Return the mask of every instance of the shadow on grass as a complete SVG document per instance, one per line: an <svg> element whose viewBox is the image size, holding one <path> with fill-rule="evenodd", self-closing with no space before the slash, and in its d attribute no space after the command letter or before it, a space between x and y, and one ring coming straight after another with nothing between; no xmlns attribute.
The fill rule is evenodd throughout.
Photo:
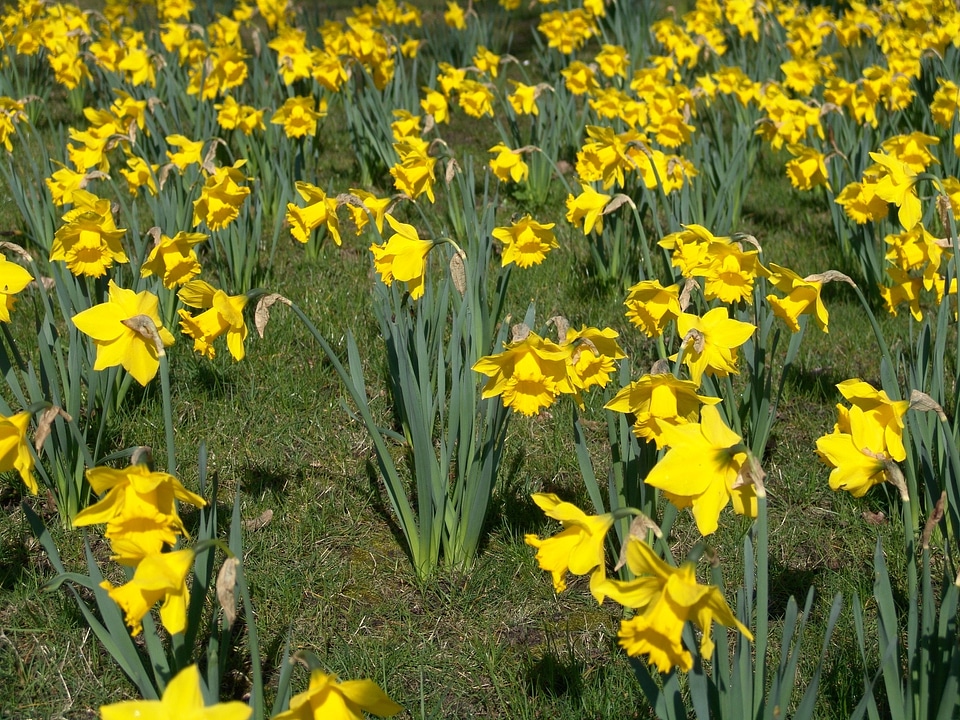
<svg viewBox="0 0 960 720"><path fill-rule="evenodd" d="M18 533L13 536L4 539L0 546L0 591L13 591L20 585L30 558L22 535Z"/></svg>
<svg viewBox="0 0 960 720"><path fill-rule="evenodd" d="M253 496L262 496L268 493L282 506L285 502L288 484L292 482L300 486L307 481L302 470L297 470L293 473L280 471L262 464L248 464L244 469L240 487L243 493Z"/></svg>
<svg viewBox="0 0 960 720"><path fill-rule="evenodd" d="M582 662L572 657L562 658L552 650L548 650L544 655L535 661L531 661L525 668L524 679L528 692L531 696L544 695L555 698L565 697L573 704L577 703L582 695L584 666Z"/></svg>

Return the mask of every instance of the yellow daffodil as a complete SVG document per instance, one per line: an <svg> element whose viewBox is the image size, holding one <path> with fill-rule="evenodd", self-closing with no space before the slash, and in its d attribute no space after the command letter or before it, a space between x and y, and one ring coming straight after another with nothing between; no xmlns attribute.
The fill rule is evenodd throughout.
<svg viewBox="0 0 960 720"><path fill-rule="evenodd" d="M661 336L667 323L677 318L682 312L679 301L680 287L676 284L664 288L658 280L648 280L639 282L628 290L628 295L624 302L627 308L626 317L648 337L653 338Z"/></svg>
<svg viewBox="0 0 960 720"><path fill-rule="evenodd" d="M829 190L828 174L825 162L826 156L815 149L801 144L788 144L787 149L794 158L786 163L786 168L788 177L793 187L803 191L810 190L818 186L826 186Z"/></svg>
<svg viewBox="0 0 960 720"><path fill-rule="evenodd" d="M156 178L160 168L159 164L151 164L142 158L134 155L128 155L126 161L127 168L120 168L119 172L127 182L129 193L136 196L141 188L145 187L151 195L156 195L158 191Z"/></svg>
<svg viewBox="0 0 960 720"><path fill-rule="evenodd" d="M645 375L621 390L604 407L617 412L634 415L633 431L639 437L654 441L658 449L665 447L664 429L696 422L702 405L719 403L721 399L698 395L696 385L691 381L681 380L669 373Z"/></svg>
<svg viewBox="0 0 960 720"><path fill-rule="evenodd" d="M502 182L506 182L512 179L516 183L525 182L529 174L528 164L523 160L522 154L514 151L502 143L499 143L487 151L496 155L489 162L489 167L497 178Z"/></svg>
<svg viewBox="0 0 960 720"><path fill-rule="evenodd" d="M514 91L506 98L517 115L539 115L539 108L536 101L540 93L538 87L529 85L512 80L508 81L513 85Z"/></svg>
<svg viewBox="0 0 960 720"><path fill-rule="evenodd" d="M566 202L567 211L566 220L572 224L579 226L582 220L583 231L586 236L595 229L598 234L602 233L602 214L612 196L597 192L589 184L581 184L582 192L579 196L568 195Z"/></svg>
<svg viewBox="0 0 960 720"><path fill-rule="evenodd" d="M499 70L500 56L494 53L482 45L478 45L473 60L473 65L482 73L487 73L493 78L497 78Z"/></svg>
<svg viewBox="0 0 960 720"><path fill-rule="evenodd" d="M36 495L40 490L33 474L34 460L27 437L31 416L28 412L20 412L8 417L0 415L0 472L17 471L30 493Z"/></svg>
<svg viewBox="0 0 960 720"><path fill-rule="evenodd" d="M779 298L772 294L765 297L775 315L785 322L792 332L799 332L798 318L802 315L812 315L818 327L824 332L828 332L829 315L821 297L823 282L815 279L804 279L788 268L771 263L769 281L780 291L787 294L785 298Z"/></svg>
<svg viewBox="0 0 960 720"><path fill-rule="evenodd" d="M169 289L187 282L199 274L201 267L194 246L209 238L206 234L181 231L171 238L161 234L141 267L141 277L156 276L161 278L164 286Z"/></svg>
<svg viewBox="0 0 960 720"><path fill-rule="evenodd" d="M447 99L441 92L424 87L424 95L420 102L421 109L428 115L432 116L436 124L441 124L449 122L449 107Z"/></svg>
<svg viewBox="0 0 960 720"><path fill-rule="evenodd" d="M838 390L851 405L863 411L865 423L864 428L868 444L872 447L887 453L896 461L903 461L906 457L906 451L903 444L904 416L910 405L909 401L892 401L885 391L876 389L858 378L853 378L837 384Z"/></svg>
<svg viewBox="0 0 960 720"><path fill-rule="evenodd" d="M372 193L356 188L350 188L349 193L361 201L362 205L358 206L352 203L348 203L347 208L355 224L357 236L361 233L372 216L378 232L382 233L386 211L392 201L390 197L378 198Z"/></svg>
<svg viewBox="0 0 960 720"><path fill-rule="evenodd" d="M885 172L881 173L875 189L876 196L899 207L898 219L905 230L912 230L920 220L922 215L922 208L915 186L917 173L905 163L892 156L881 153L870 152L870 156Z"/></svg>
<svg viewBox="0 0 960 720"><path fill-rule="evenodd" d="M285 220L290 224L292 236L301 243L307 243L314 229L324 224L337 246L341 245L341 237L339 231L339 220L337 214L337 197L328 197L323 189L304 181L296 181L297 193L308 203L302 208L294 203L288 203Z"/></svg>
<svg viewBox="0 0 960 720"><path fill-rule="evenodd" d="M719 244L729 243L731 238L724 236L715 236L706 228L697 224L684 225L684 230L668 234L658 242L659 246L671 251L671 262L673 266L678 268L684 277L692 277L698 272L706 268L710 261L711 248L716 250Z"/></svg>
<svg viewBox="0 0 960 720"><path fill-rule="evenodd" d="M629 64L629 59L626 48L622 46L609 44L603 44L601 47L601 52L595 57L595 61L602 74L608 78L612 78L616 76L626 78Z"/></svg>
<svg viewBox="0 0 960 720"><path fill-rule="evenodd" d="M180 172L184 172L186 168L193 164L200 165L203 161L202 153L203 145L203 141L192 141L188 138L179 134L173 134L165 138L167 144L178 149L176 152L166 151L167 160L177 168Z"/></svg>
<svg viewBox="0 0 960 720"><path fill-rule="evenodd" d="M245 158L235 161L234 166L227 166L216 168L213 174L208 176L201 190L200 197L193 202L193 222L194 228L203 222L212 230L217 231L225 228L239 216L239 209L251 191L249 187L240 185L246 179L240 169L246 162Z"/></svg>
<svg viewBox="0 0 960 720"><path fill-rule="evenodd" d="M73 202L73 194L75 190L83 188L87 182L87 175L83 172L79 172L64 166L53 173L50 177L45 179L45 183L49 190L54 204L60 206Z"/></svg>
<svg viewBox="0 0 960 720"><path fill-rule="evenodd" d="M601 329L584 327L577 331L568 328L562 347L570 347L569 375L574 386L579 390L586 390L595 385L606 387L612 374L616 369L615 361L627 357L615 340L620 334L609 328Z"/></svg>
<svg viewBox="0 0 960 720"><path fill-rule="evenodd" d="M876 194L877 180L864 178L864 182L853 182L846 185L835 199L836 203L842 206L846 215L857 224L862 224L883 219L888 215L888 203Z"/></svg>
<svg viewBox="0 0 960 720"><path fill-rule="evenodd" d="M120 469L103 466L87 469L86 478L94 492L104 496L101 500L78 513L72 520L74 528L106 523L104 535L111 541L115 554L114 559L122 564L134 566L145 556L161 552L165 547L175 544L178 536L187 534L177 510L176 499L199 508L207 504L203 498L187 490L176 477L164 472L152 471L143 465L137 464Z"/></svg>
<svg viewBox="0 0 960 720"><path fill-rule="evenodd" d="M759 261L759 250L744 251L739 243L733 242L717 241L708 244L706 251L706 263L691 270L691 276L704 278L704 297L708 300L718 299L727 304L742 302L752 304L752 296L755 279L769 274Z"/></svg>
<svg viewBox="0 0 960 720"><path fill-rule="evenodd" d="M443 13L444 22L450 27L456 30L464 30L466 27L465 13L462 7L454 0L448 0L446 4L448 9Z"/></svg>
<svg viewBox="0 0 960 720"><path fill-rule="evenodd" d="M119 287L110 279L108 287L108 301L92 307L74 316L72 320L76 328L93 339L97 350L94 370L101 370L119 365L123 366L140 384L145 386L156 374L159 368L159 351L154 340L140 324L143 316L154 325L163 346L173 345L174 338L162 325L158 312L158 298L147 290L138 293Z"/></svg>
<svg viewBox="0 0 960 720"><path fill-rule="evenodd" d="M756 496L753 485L749 483L737 484L741 469L747 458L746 448L742 444L742 438L727 427L716 407L705 404L701 410L701 422L662 427L662 439L670 449L649 473L645 481L649 485L663 490L666 498L678 508L691 507L698 529L703 536L717 531L719 514L732 498L735 512L756 517Z"/></svg>
<svg viewBox="0 0 960 720"><path fill-rule="evenodd" d="M162 720L173 718L180 720L248 720L253 710L246 702L232 701L205 706L203 698L200 673L196 665L190 665L182 670L168 682L160 700L138 700L124 701L100 707L100 717L104 720Z"/></svg>
<svg viewBox="0 0 960 720"><path fill-rule="evenodd" d="M524 339L505 344L503 352L480 358L473 366L473 370L490 377L482 391L482 398L501 396L503 404L527 416L534 416L542 409L550 406L560 394L575 394L576 390L570 379L568 366L570 350L530 332Z"/></svg>
<svg viewBox="0 0 960 720"><path fill-rule="evenodd" d="M920 296L924 283L924 278L915 277L896 267L891 266L886 268L886 275L892 279L893 285L880 287L879 292L889 311L894 317L898 314L897 309L900 304L907 303L911 314L917 322L921 322L923 318L923 312L920 306Z"/></svg>
<svg viewBox="0 0 960 720"><path fill-rule="evenodd" d="M164 628L171 634L182 633L186 628L186 614L189 601L189 591L186 584L186 578L193 566L194 552L190 548L176 551L146 555L138 564L131 580L121 586L115 586L105 579L100 585L125 613L125 621L133 636L139 635L142 630L142 619L157 602L161 602L160 617Z"/></svg>
<svg viewBox="0 0 960 720"><path fill-rule="evenodd" d="M433 187L435 180L434 172L437 159L429 154L429 148L425 143L406 141L393 145L399 157L399 162L390 168L390 173L393 178L396 189L415 200L425 194L430 202L434 202L435 198Z"/></svg>
<svg viewBox="0 0 960 720"><path fill-rule="evenodd" d="M702 318L688 313L682 313L677 320L677 331L683 342L683 362L687 365L693 382L699 387L703 374L725 377L730 373L737 374L737 362L736 349L750 337L756 329L754 325L729 318L726 307L717 307L707 312ZM669 359L676 360L676 354Z"/></svg>
<svg viewBox="0 0 960 720"><path fill-rule="evenodd" d="M542 539L533 534L526 534L525 542L538 550L536 557L540 568L551 573L556 593L566 589L566 575L568 571L576 576L591 573L591 590L599 601L603 601L598 591L605 577L605 537L614 520L612 515L588 516L581 509L570 503L561 501L554 493L536 493L531 497L547 516L561 522L563 530L550 538Z"/></svg>
<svg viewBox="0 0 960 720"><path fill-rule="evenodd" d="M497 227L492 232L492 236L501 242L504 246L501 256L502 267L514 263L521 268L526 268L541 263L549 251L559 247L553 232L554 223L542 224L532 219L531 215L525 215L508 227Z"/></svg>
<svg viewBox="0 0 960 720"><path fill-rule="evenodd" d="M194 340L194 350L212 359L215 355L213 341L225 334L229 352L236 362L242 360L245 355L244 342L248 334L248 329L244 321L243 312L248 300L247 295L228 296L225 292L199 280L192 280L184 285L177 295L185 305L205 311L196 315L192 315L184 309L178 311L181 318L181 330Z"/></svg>
<svg viewBox="0 0 960 720"><path fill-rule="evenodd" d="M685 623L692 620L701 630L700 656L706 659L712 657L715 645L712 636L713 623L736 628L752 641L753 637L748 628L736 619L718 587L697 584L694 564L688 562L676 568L662 561L646 543L631 536L626 547L626 563L636 579L623 582L608 579L602 588L615 600L638 611L633 617L622 622L618 633L619 643L630 656L646 655L650 663L662 673L670 672L675 666L686 672L693 667L692 655L683 645L682 636Z"/></svg>
<svg viewBox="0 0 960 720"><path fill-rule="evenodd" d="M285 135L289 138L297 138L316 135L317 129L317 121L327 115L326 99L322 99L318 107L312 96L296 96L287 99L273 115L270 123L283 126Z"/></svg>
<svg viewBox="0 0 960 720"><path fill-rule="evenodd" d="M289 709L274 716L271 720L363 720L364 712L381 717L390 717L402 711L402 707L391 700L376 683L369 679L340 682L336 675L327 675L322 670L314 669L311 673L308 689L291 698Z"/></svg>
<svg viewBox="0 0 960 720"><path fill-rule="evenodd" d="M74 208L62 217L66 223L56 231L51 246L50 261L63 261L74 275L100 277L115 263L127 263L128 259L120 242L126 230L117 228L113 219L110 200L99 198L79 188L73 192Z"/></svg>
<svg viewBox="0 0 960 720"><path fill-rule="evenodd" d="M485 84L472 80L464 80L460 85L458 99L459 105L468 116L476 118L481 118L485 116L493 116L494 112L492 103L494 98L492 90Z"/></svg>
<svg viewBox="0 0 960 720"><path fill-rule="evenodd" d="M13 262L7 260L5 256L0 253L0 322L10 322L10 313L16 301L16 296L25 289L34 278L25 268Z"/></svg>
<svg viewBox="0 0 960 720"><path fill-rule="evenodd" d="M866 416L866 412L855 405L845 415L846 433L837 429L831 434L819 438L816 443L817 452L821 460L832 468L829 478L830 487L834 490L847 490L855 497L861 497L872 487L888 480L887 462L892 460L877 443L878 433L869 431L871 422ZM872 437L874 444L869 444Z"/></svg>
<svg viewBox="0 0 960 720"><path fill-rule="evenodd" d="M390 286L394 279L406 282L412 298L417 299L423 295L427 253L436 245L433 241L420 239L417 230L413 226L398 221L388 213L385 218L395 233L381 245L371 244L370 249L374 256L375 268L385 285Z"/></svg>

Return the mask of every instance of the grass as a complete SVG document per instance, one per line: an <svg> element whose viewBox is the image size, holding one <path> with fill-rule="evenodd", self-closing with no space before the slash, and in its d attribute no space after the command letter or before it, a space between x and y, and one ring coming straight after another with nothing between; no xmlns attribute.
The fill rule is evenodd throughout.
<svg viewBox="0 0 960 720"><path fill-rule="evenodd" d="M223 353L210 363L195 357L185 341L172 348L174 410L181 475L189 488L197 480L194 462L201 442L206 443L225 505L239 492L244 520L273 519L245 535L245 558L267 670L272 680L284 643L314 652L328 669L344 678L372 677L415 718L640 718L652 717L615 635L622 610L611 603L596 606L583 579L572 580L566 593L555 595L548 575L539 570L523 535L556 531L529 499L532 492L555 492L586 507L588 501L573 451L568 407L563 402L532 419L513 418L484 546L472 571L417 584L376 471L370 439L342 407L339 378L302 327L278 304L263 339L249 338L246 360L236 365ZM809 330L786 390L765 462L770 500L771 617L774 638L789 598L815 591L814 617L805 642L815 656L833 594L870 596L875 539L897 537L894 499L878 489L863 502L830 491L813 443L835 423L836 382L858 376L876 383L879 373L878 351L851 289L838 283L824 291L831 318L829 336ZM53 571L27 526L16 491L3 484L0 506L0 718L95 717L98 705L134 696L132 688L91 635L67 592L41 592ZM372 272L365 243L346 233L343 249L326 242L312 261L293 242L282 242L269 288L295 300L342 353L346 328L354 333L363 352L370 392L386 417L388 402L378 328L368 305ZM540 320L562 313L573 324L609 325L621 333L636 374L654 354L622 316L622 292L595 279L580 234L562 222L563 198L557 183L539 219L556 221L561 246L543 265L515 274L506 311L519 318L534 299ZM792 192L778 158L765 157L744 210L742 228L756 236L770 261L787 263L803 274L834 268L850 272L831 243L830 216L822 197ZM862 692L852 619L846 611L830 650L819 704L824 718L846 717ZM111 423L115 447L163 446L161 401L155 389L147 389ZM712 541L733 585L747 522L728 513ZM331 179L349 183L356 173L339 149L350 144L341 118L331 115L323 144ZM458 152L482 158L496 139L462 119L450 129L448 140ZM83 533L63 531L47 503L27 500L47 518L69 568L81 569ZM241 626L234 637L239 660L231 667L230 690L239 698L251 685ZM684 552L696 539L689 515L681 515L671 542ZM905 337L907 320L882 316L886 337ZM602 421L599 395L589 399L585 424ZM592 437L596 466L605 468L602 431ZM504 219L525 206L508 195L500 212ZM0 226L14 228L18 221L5 207ZM863 510L895 519L871 525ZM810 664L801 667L799 686L813 673Z"/></svg>

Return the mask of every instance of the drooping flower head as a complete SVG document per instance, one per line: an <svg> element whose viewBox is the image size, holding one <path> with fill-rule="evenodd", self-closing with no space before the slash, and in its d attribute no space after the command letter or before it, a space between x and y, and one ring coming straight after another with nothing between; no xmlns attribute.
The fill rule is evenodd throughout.
<svg viewBox="0 0 960 720"><path fill-rule="evenodd" d="M528 214L518 220L508 227L497 227L492 232L492 236L504 244L501 260L504 267L514 262L519 268L526 268L541 263L549 251L559 247L553 232L554 223L542 224L536 221Z"/></svg>
<svg viewBox="0 0 960 720"><path fill-rule="evenodd" d="M194 340L194 350L211 359L215 356L214 341L225 334L229 352L237 362L245 357L244 342L249 332L242 314L249 298L244 294L231 296L201 280L192 280L180 289L178 296L184 304L203 311L195 316L183 309L179 310L181 329L186 335Z"/></svg>
<svg viewBox="0 0 960 720"><path fill-rule="evenodd" d="M427 253L436 245L433 241L420 239L417 230L411 225L400 222L388 213L385 218L395 233L382 244L371 244L370 249L374 256L375 267L385 285L390 286L394 279L407 282L412 299L417 299L423 295Z"/></svg>
<svg viewBox="0 0 960 720"><path fill-rule="evenodd" d="M526 535L525 542L538 550L536 557L541 569L551 572L556 592L562 592L566 587L566 575L568 571L576 576L591 573L591 589L596 597L605 577L604 560L605 536L614 521L612 515L589 516L573 504L561 501L554 493L537 493L532 495L534 502L550 517L561 522L564 529L552 537L542 539L533 534ZM597 599L602 602L602 595Z"/></svg>
<svg viewBox="0 0 960 720"><path fill-rule="evenodd" d="M754 325L729 318L726 307L718 307L708 311L703 317L683 312L677 320L677 331L683 342L683 361L687 366L693 381L698 387L704 374L725 377L729 374L738 372L736 349L748 339L756 329ZM674 354L670 359L675 360L678 354Z"/></svg>
<svg viewBox="0 0 960 720"><path fill-rule="evenodd" d="M644 482L663 491L668 500L680 509L690 506L701 535L711 534L717 530L720 512L732 499L736 513L756 517L756 493L752 484L738 482L747 454L742 444L742 438L728 427L714 405L704 405L701 410L701 423L690 423L663 427L662 437L669 450L650 472Z"/></svg>
<svg viewBox="0 0 960 720"><path fill-rule="evenodd" d="M207 234L181 231L171 238L161 234L141 268L141 277L156 276L161 277L164 287L169 289L184 284L200 273L201 267L194 246L208 239Z"/></svg>
<svg viewBox="0 0 960 720"><path fill-rule="evenodd" d="M40 491L33 473L35 465L27 437L31 417L30 413L20 412L8 417L0 415L0 472L17 471L30 493L35 495Z"/></svg>
<svg viewBox="0 0 960 720"><path fill-rule="evenodd" d="M402 711L402 707L390 699L376 683L369 679L344 681L340 682L336 675L328 675L318 668L311 671L310 683L307 689L291 698L289 709L274 716L272 720L363 720L365 712L381 717L390 717Z"/></svg>
<svg viewBox="0 0 960 720"><path fill-rule="evenodd" d="M186 628L186 617L189 600L189 591L186 584L186 577L193 566L194 552L190 548L177 551L151 554L141 559L131 580L120 586L115 586L105 579L100 585L125 613L125 621L133 636L139 635L142 630L142 620L155 604L162 601L160 616L164 628L172 634L182 633Z"/></svg>

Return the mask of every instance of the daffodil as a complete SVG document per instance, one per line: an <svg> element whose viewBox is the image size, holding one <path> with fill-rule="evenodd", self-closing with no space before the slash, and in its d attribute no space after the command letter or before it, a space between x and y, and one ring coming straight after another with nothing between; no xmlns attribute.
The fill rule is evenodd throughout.
<svg viewBox="0 0 960 720"><path fill-rule="evenodd" d="M576 390L571 380L568 365L570 358L569 348L562 347L530 331L524 339L505 344L503 352L481 358L474 364L473 370L490 377L482 391L482 398L501 396L503 404L527 416L534 416L542 409L550 406L560 394L575 394Z"/></svg>
<svg viewBox="0 0 960 720"><path fill-rule="evenodd" d="M10 313L16 301L16 296L25 289L34 278L26 269L16 263L7 260L4 255L0 254L0 322L10 322Z"/></svg>
<svg viewBox="0 0 960 720"><path fill-rule="evenodd" d="M161 234L141 267L141 277L156 276L161 278L164 286L169 289L184 284L200 273L201 267L194 246L208 239L207 234L181 231L171 238Z"/></svg>
<svg viewBox="0 0 960 720"><path fill-rule="evenodd" d="M318 669L313 669L307 690L291 698L289 709L274 716L271 720L363 720L364 712L381 717L390 717L402 711L402 707L390 699L375 682L369 679L345 681L340 682L336 675L329 675Z"/></svg>
<svg viewBox="0 0 960 720"><path fill-rule="evenodd" d="M654 441L659 450L666 445L664 432L665 428L695 423L699 417L701 405L719 403L721 399L697 395L697 386L691 381L678 379L670 373L646 374L619 391L604 407L610 410L634 416L633 432L639 437Z"/></svg>
<svg viewBox="0 0 960 720"><path fill-rule="evenodd" d="M624 302L627 308L626 317L649 338L660 337L668 322L677 318L682 312L679 301L679 285L675 284L664 288L658 280L649 280L640 282L628 289L628 295Z"/></svg>
<svg viewBox="0 0 960 720"><path fill-rule="evenodd" d="M725 377L731 373L737 374L737 360L736 349L745 342L756 329L753 325L729 318L726 307L717 307L707 312L702 318L688 313L682 313L677 320L677 331L683 342L683 362L687 365L693 382L699 387L703 374ZM675 361L677 353L670 358Z"/></svg>
<svg viewBox="0 0 960 720"><path fill-rule="evenodd" d="M177 478L165 472L152 471L143 465L135 464L121 469L100 466L87 470L86 478L94 492L104 496L99 501L78 513L72 520L74 528L105 523L105 537L111 541L115 554L113 558L122 564L134 566L145 556L161 552L165 546L175 545L178 536L187 534L177 510L176 500L202 508L207 504L203 498L187 490Z"/></svg>
<svg viewBox="0 0 960 720"><path fill-rule="evenodd" d="M500 143L489 149L489 152L496 155L489 162L489 166L493 173L500 181L505 182L512 179L516 184L527 180L529 173L529 169L521 154L512 150L502 143Z"/></svg>
<svg viewBox="0 0 960 720"><path fill-rule="evenodd" d="M831 434L819 438L816 443L817 452L821 460L832 468L829 478L830 489L848 491L855 497L862 497L872 487L889 479L887 462L892 461L877 441L876 427L871 433L871 422L862 409L854 405L845 415L846 433L837 429Z"/></svg>
<svg viewBox="0 0 960 720"><path fill-rule="evenodd" d="M236 361L242 360L245 355L244 342L248 334L248 329L244 321L243 312L248 300L247 295L228 296L223 290L217 289L202 280L192 280L184 285L177 295L185 305L205 311L194 315L183 309L179 310L182 332L194 340L194 350L212 359L215 355L213 341L225 334L229 352Z"/></svg>
<svg viewBox="0 0 960 720"><path fill-rule="evenodd" d="M100 707L100 717L104 720L168 720L173 717L182 720L248 720L253 710L247 703L239 701L231 701L208 706L204 704L200 673L195 663L183 669L167 683L160 700L138 700L124 701Z"/></svg>
<svg viewBox="0 0 960 720"><path fill-rule="evenodd" d="M186 584L186 578L193 566L194 552L190 548L177 551L151 554L141 559L131 580L118 587L105 580L100 585L125 613L125 621L133 636L139 635L142 630L142 619L157 602L161 602L160 617L164 628L171 634L182 633L186 628L186 616L189 599L189 591Z"/></svg>
<svg viewBox="0 0 960 720"><path fill-rule="evenodd" d="M551 573L556 593L566 589L566 574L583 575L591 573L591 590L601 602L600 587L605 579L604 554L606 533L614 522L612 514L589 516L573 504L561 501L554 493L536 493L531 497L547 516L561 522L564 530L551 537L542 540L535 534L526 534L524 542L537 549L537 558L540 568Z"/></svg>
<svg viewBox="0 0 960 720"><path fill-rule="evenodd" d="M50 261L64 261L71 273L78 276L101 277L115 263L125 263L129 261L120 242L126 230L116 228L110 208L110 201L93 195L85 190L78 189L73 192L74 208L63 216L64 224L55 233L51 246Z"/></svg>
<svg viewBox="0 0 960 720"><path fill-rule="evenodd" d="M361 205L357 205L350 201L346 206L356 228L357 236L361 233L372 217L378 231L382 233L386 211L392 201L390 197L378 198L373 193L357 188L350 188L349 193L361 201Z"/></svg>
<svg viewBox="0 0 960 720"><path fill-rule="evenodd" d="M602 231L602 214L612 196L597 192L589 184L582 184L582 192L579 196L568 195L566 202L567 211L566 220L572 224L578 225L582 222L583 231L586 236L595 229L598 234Z"/></svg>
<svg viewBox="0 0 960 720"><path fill-rule="evenodd" d="M904 416L910 405L909 401L892 401L885 391L875 389L868 383L854 377L838 384L837 388L846 400L864 412L864 431L871 436L867 439L871 447L887 453L896 461L903 461L906 457L906 451L903 444Z"/></svg>
<svg viewBox="0 0 960 720"><path fill-rule="evenodd" d="M826 156L815 149L801 144L788 144L787 149L794 158L786 163L787 174L793 187L806 191L822 185L829 189L828 173L826 167Z"/></svg>
<svg viewBox="0 0 960 720"><path fill-rule="evenodd" d="M877 197L899 206L898 219L905 230L912 230L921 219L922 211L921 204L915 188L917 173L908 165L895 157L881 153L870 152L870 157L885 170L880 176L875 190Z"/></svg>
<svg viewBox="0 0 960 720"><path fill-rule="evenodd" d="M747 459L747 453L741 438L726 425L715 405L704 405L701 411L701 422L663 428L662 437L669 450L644 479L648 485L661 489L668 500L680 509L690 506L701 535L711 534L717 530L720 512L732 499L736 512L754 517L756 513L756 497L752 483L738 483L740 471Z"/></svg>
<svg viewBox="0 0 960 720"><path fill-rule="evenodd" d="M212 175L208 176L201 190L200 197L193 203L193 226L198 226L202 221L213 231L224 229L238 217L240 208L251 192L251 188L238 184L246 180L240 169L245 163L246 159L239 159L231 166L217 167Z"/></svg>
<svg viewBox="0 0 960 720"><path fill-rule="evenodd" d="M492 236L504 244L504 248L501 257L501 262L504 267L514 262L519 268L525 268L541 263L549 251L559 247L553 232L554 223L542 224L532 219L531 215L525 215L508 227L497 227L492 232Z"/></svg>
<svg viewBox="0 0 960 720"><path fill-rule="evenodd" d="M166 155L169 162L175 166L180 172L184 172L186 168L193 164L201 164L203 160L202 155L203 141L192 141L188 138L179 134L173 134L165 138L167 144L171 146L179 149L175 152L167 151Z"/></svg>
<svg viewBox="0 0 960 720"><path fill-rule="evenodd" d="M20 412L8 417L0 415L0 472L17 471L30 493L35 495L40 491L37 482L33 475L34 461L27 438L31 415L26 412Z"/></svg>
<svg viewBox="0 0 960 720"><path fill-rule="evenodd" d="M424 95L420 102L421 108L425 114L432 116L436 124L441 124L449 122L449 105L447 99L441 92L424 87Z"/></svg>
<svg viewBox="0 0 960 720"><path fill-rule="evenodd" d="M465 12L461 6L454 0L448 0L446 4L448 9L443 13L445 23L450 27L456 30L464 30L466 27Z"/></svg>
<svg viewBox="0 0 960 720"><path fill-rule="evenodd" d="M507 99L516 114L521 115L539 115L539 108L536 101L540 93L538 87L524 84L510 79L509 83L513 85L514 89L513 93L509 94Z"/></svg>
<svg viewBox="0 0 960 720"><path fill-rule="evenodd" d="M74 316L72 320L77 329L92 338L97 350L94 370L100 370L121 365L144 387L156 374L159 368L160 351L149 327L150 322L156 329L156 335L163 346L173 345L174 338L162 325L158 312L158 297L146 290L138 293L119 287L110 279L108 287L108 301L92 307Z"/></svg>
<svg viewBox="0 0 960 720"><path fill-rule="evenodd" d="M327 112L326 100L322 100L318 105L312 96L296 96L287 99L273 115L271 119L271 124L278 124L283 126L285 135L289 138L297 138L315 135L317 130L317 121L326 116Z"/></svg>
<svg viewBox="0 0 960 720"><path fill-rule="evenodd" d="M424 275L426 271L426 256L435 245L433 241L420 239L417 230L411 225L397 221L392 215L386 214L386 220L395 233L382 244L371 244L370 249L374 256L375 268L385 285L391 285L394 279L407 282L412 299L417 299L423 295L424 287Z"/></svg>
<svg viewBox="0 0 960 720"><path fill-rule="evenodd" d="M337 214L337 197L328 197L323 189L304 181L296 181L296 190L303 200L307 203L304 207L300 207L294 203L288 203L287 208L286 221L291 225L291 235L301 243L306 243L315 229L324 223L337 246L341 245L341 237L339 231L339 222Z"/></svg>
<svg viewBox="0 0 960 720"><path fill-rule="evenodd" d="M818 327L824 332L828 332L829 314L821 298L822 282L812 278L806 280L790 269L771 263L769 281L780 291L787 294L785 298L779 298L772 294L765 297L775 315L785 322L792 332L799 332L798 318L802 315L812 315Z"/></svg>
<svg viewBox="0 0 960 720"><path fill-rule="evenodd" d="M571 348L569 363L571 381L578 390L586 390L595 385L606 387L616 367L615 362L626 357L616 340L620 335L610 328L601 329L583 326L579 331L568 329L562 346Z"/></svg>
<svg viewBox="0 0 960 720"><path fill-rule="evenodd" d="M650 663L664 674L676 667L688 672L693 666L692 656L683 644L682 636L685 623L692 620L700 629L700 657L710 659L715 646L712 636L713 623L736 628L752 642L753 637L748 628L737 620L717 586L697 584L694 564L688 562L676 568L662 561L646 543L631 536L626 547L626 563L636 579L623 582L608 579L600 589L615 600L638 611L632 618L622 621L618 635L619 643L630 656L646 655Z"/></svg>

